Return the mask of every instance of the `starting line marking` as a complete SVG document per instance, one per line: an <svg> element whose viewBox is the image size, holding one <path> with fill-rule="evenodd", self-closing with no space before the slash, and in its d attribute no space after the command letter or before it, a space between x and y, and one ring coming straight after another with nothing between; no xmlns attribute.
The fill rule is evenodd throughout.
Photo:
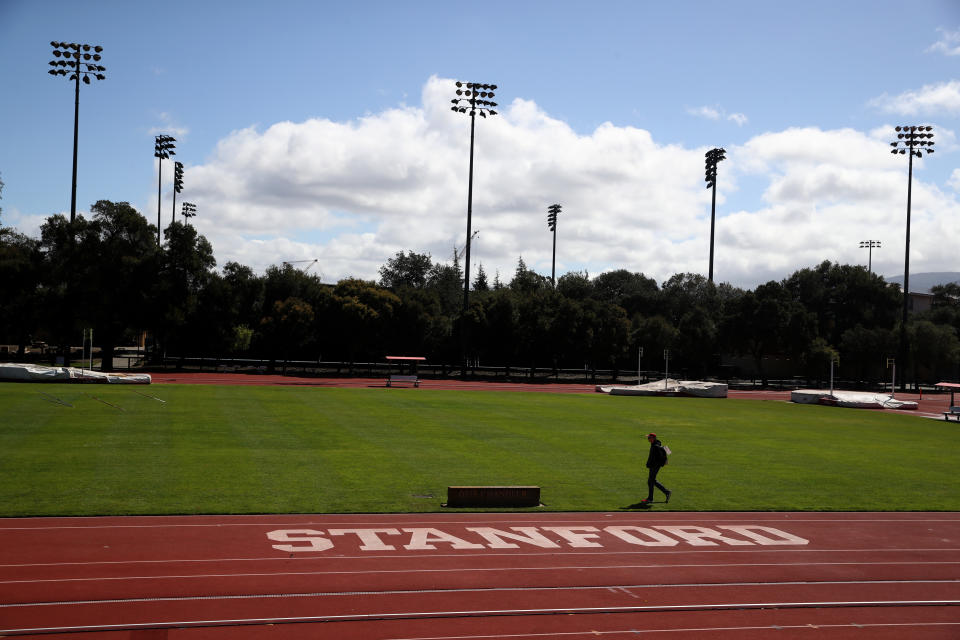
<svg viewBox="0 0 960 640"><path fill-rule="evenodd" d="M87 625L41 628L0 629L0 634L17 635L44 633L85 632L140 629L149 628L186 628L212 626L232 626L343 621L367 621L472 617L489 617L625 613L684 611L709 611L747 609L762 609L894 607L959 606L960 600L919 600L915 601L841 601L745 603L678 605L528 609L507 609L460 611L408 612L287 617L154 622L100 625Z"/></svg>

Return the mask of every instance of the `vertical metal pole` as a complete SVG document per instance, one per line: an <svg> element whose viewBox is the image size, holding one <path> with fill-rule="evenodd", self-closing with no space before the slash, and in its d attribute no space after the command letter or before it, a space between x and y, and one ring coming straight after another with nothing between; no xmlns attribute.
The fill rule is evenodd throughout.
<svg viewBox="0 0 960 640"><path fill-rule="evenodd" d="M669 372L668 374L669 366L669 350L664 350L665 364L665 374L664 389L667 390L668 386Z"/></svg>
<svg viewBox="0 0 960 640"><path fill-rule="evenodd" d="M471 128L468 191L467 226L466 235L465 257L464 304L463 310L465 315L468 309L470 280L470 263L471 241L472 211L472 196L474 153L475 127L475 114L471 116Z"/></svg>
<svg viewBox="0 0 960 640"><path fill-rule="evenodd" d="M868 255L868 272L872 274L872 255L873 241L870 241L868 245L869 246Z"/></svg>
<svg viewBox="0 0 960 640"><path fill-rule="evenodd" d="M553 286L556 287L555 272L555 267L556 245L556 233L557 235L556 227L557 225L555 223L553 231L553 255L552 262L551 281Z"/></svg>
<svg viewBox="0 0 960 640"><path fill-rule="evenodd" d="M708 275L708 281L712 283L713 279L714 251L715 219L716 187L716 178L714 178L714 182L712 192L711 221L710 236L709 268Z"/></svg>
<svg viewBox="0 0 960 640"><path fill-rule="evenodd" d="M158 213L157 236L157 245L160 246L161 242L161 210L160 212L161 201L162 168L162 157L158 157Z"/></svg>
<svg viewBox="0 0 960 640"><path fill-rule="evenodd" d="M638 347L638 378L637 385L640 386L641 384L641 364L643 352L643 347Z"/></svg>
<svg viewBox="0 0 960 640"><path fill-rule="evenodd" d="M172 214L172 218L171 225L175 222L175 218L176 192L177 194L176 187L173 192L173 201Z"/></svg>
<svg viewBox="0 0 960 640"><path fill-rule="evenodd" d="M76 213L76 200L77 178L78 156L78 122L79 116L80 64L78 55L76 58L75 77L76 75L75 100L74 141L73 150L72 184L71 201L71 211L70 220L71 224L74 222Z"/></svg>
<svg viewBox="0 0 960 640"><path fill-rule="evenodd" d="M910 243L911 217L912 183L913 144L908 147L909 158L908 173L908 189L905 247L905 260L903 296L902 321L900 335L900 344L898 360L902 363L907 363L908 347L908 340L907 329L909 298L909 265ZM903 391L906 391L906 376L902 376L901 386Z"/></svg>

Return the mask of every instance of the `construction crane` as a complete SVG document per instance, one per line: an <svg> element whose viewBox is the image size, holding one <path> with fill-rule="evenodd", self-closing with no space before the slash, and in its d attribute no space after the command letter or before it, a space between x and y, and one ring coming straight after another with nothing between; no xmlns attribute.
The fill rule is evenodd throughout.
<svg viewBox="0 0 960 640"><path fill-rule="evenodd" d="M466 250L466 245L458 250L455 244L454 246L454 253L457 261L462 257ZM470 237L471 241L479 235L479 230L474 230Z"/></svg>
<svg viewBox="0 0 960 640"><path fill-rule="evenodd" d="M311 260L306 260L284 261L281 263L284 265L291 265L305 263L310 263L309 265L302 269L302 272L305 273L309 271L315 264L317 264L319 259L315 259Z"/></svg>

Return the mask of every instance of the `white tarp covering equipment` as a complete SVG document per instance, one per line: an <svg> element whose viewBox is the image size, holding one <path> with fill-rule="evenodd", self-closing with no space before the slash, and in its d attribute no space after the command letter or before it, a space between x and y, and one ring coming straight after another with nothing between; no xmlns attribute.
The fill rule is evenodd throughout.
<svg viewBox="0 0 960 640"><path fill-rule="evenodd" d="M651 382L643 385L623 386L616 386L598 385L595 391L615 395L652 396L673 396L719 398L725 398L728 394L728 385L723 383L699 381L689 381L669 379Z"/></svg>
<svg viewBox="0 0 960 640"><path fill-rule="evenodd" d="M69 367L57 367L23 363L0 363L0 381L37 382L83 382L125 384L151 384L151 375L143 373L107 373Z"/></svg>
<svg viewBox="0 0 960 640"><path fill-rule="evenodd" d="M897 399L888 394L867 392L836 391L832 393L822 390L802 389L791 392L791 401L796 403L809 404L816 404L854 408L916 410L918 406L916 402Z"/></svg>

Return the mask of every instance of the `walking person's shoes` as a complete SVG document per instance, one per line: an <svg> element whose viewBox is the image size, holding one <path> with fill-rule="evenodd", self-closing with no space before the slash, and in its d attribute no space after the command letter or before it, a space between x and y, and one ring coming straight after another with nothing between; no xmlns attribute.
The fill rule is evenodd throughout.
<svg viewBox="0 0 960 640"><path fill-rule="evenodd" d="M665 503L669 503L672 493L672 491L669 491L669 490L665 492Z"/></svg>

